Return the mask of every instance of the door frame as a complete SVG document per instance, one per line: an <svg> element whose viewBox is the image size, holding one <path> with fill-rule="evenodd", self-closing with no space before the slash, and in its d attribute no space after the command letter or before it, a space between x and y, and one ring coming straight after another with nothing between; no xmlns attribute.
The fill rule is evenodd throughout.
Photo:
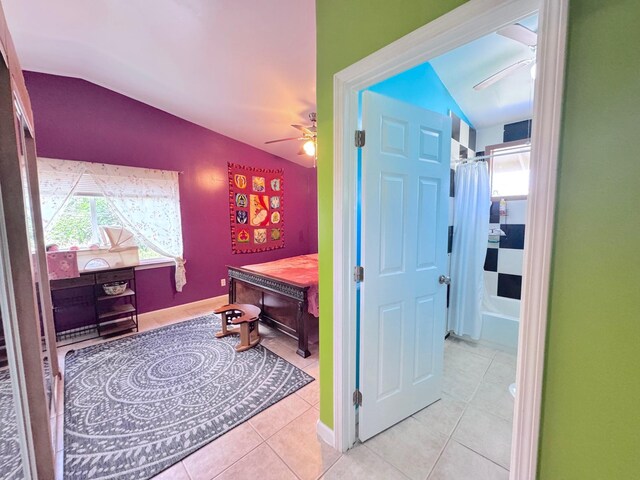
<svg viewBox="0 0 640 480"><path fill-rule="evenodd" d="M536 474L548 301L555 204L557 168L561 130L561 111L564 85L565 53L569 0L471 0L461 6L364 58L334 75L333 217L333 309L334 431L322 424L318 425L318 434L341 451L347 451L356 441L356 416L352 401L355 384L356 333L355 329L356 291L352 276L356 257L356 168L357 151L353 142L354 131L358 128L358 92L384 80L537 12L539 16L537 60L537 79L535 87L531 166L532 173L527 214L529 227L525 246L523 292L518 350L517 373L518 388L515 401L510 479L534 479Z"/></svg>

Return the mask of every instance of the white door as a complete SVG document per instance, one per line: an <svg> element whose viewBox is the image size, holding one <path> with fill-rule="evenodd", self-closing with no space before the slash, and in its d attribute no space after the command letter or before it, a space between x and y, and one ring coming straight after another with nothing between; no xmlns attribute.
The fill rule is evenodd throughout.
<svg viewBox="0 0 640 480"><path fill-rule="evenodd" d="M359 437L365 440L439 399L441 393L446 303L446 285L439 283L439 277L446 274L450 167L451 121L448 117L370 92L363 92L362 121L366 136L366 143L362 150L362 264L364 268L364 280L361 286L360 354L360 388L362 399L359 416Z"/></svg>

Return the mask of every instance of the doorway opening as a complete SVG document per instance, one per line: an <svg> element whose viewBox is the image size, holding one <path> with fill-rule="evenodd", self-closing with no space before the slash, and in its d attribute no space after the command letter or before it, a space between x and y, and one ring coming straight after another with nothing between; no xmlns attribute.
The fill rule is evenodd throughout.
<svg viewBox="0 0 640 480"><path fill-rule="evenodd" d="M511 478L532 478L535 472L566 16L566 2L543 2L542 7L535 1L504 2L488 9L482 0L472 1L335 75L334 139L334 443L341 451L352 447L356 441L356 420L367 419L366 409L385 395L400 390L389 383L377 382L377 394L368 396L363 378L364 367L356 368L355 351L360 348L360 365L376 367L362 358L363 336L368 330L360 317L360 329L356 331L356 311L362 311L366 302L366 283L377 277L366 265L366 253L363 253L365 280L362 285L351 285L356 246L353 243L357 212L351 212L357 187L355 166L358 153L352 146L353 130L358 129L358 99L362 90L374 90L397 75L427 65L441 75L446 90L450 90L454 98L456 88L447 86L447 75L439 61L506 27L519 25L537 33L541 41L525 64L518 68L532 80L536 76L535 98L532 85L524 111L491 123L491 120L470 120L463 109L448 108L446 118L454 127L449 141L455 153L450 155L459 165L484 165L488 173L486 150L490 156L493 147L511 139L504 134L504 124L516 130L523 121L533 134L529 141L533 148L531 153L531 170L536 173L527 199L507 199L506 214L501 219L499 200L489 210L487 198L486 242L481 247L484 252L481 273L483 296L497 302L499 298L520 301L518 297L524 292L520 314L511 315L521 322L505 323L508 315L498 315L498 318L481 317L479 332L452 322L452 312L449 308L447 326L439 332L442 339L442 357L436 347L429 352L433 361L428 375L438 375L437 358L442 358L445 368L440 368L441 379L434 388L440 392L448 389L450 394L463 385L463 379L447 379L442 374L446 367L447 359L460 369L475 368L479 384L466 386L466 404L451 428L453 436L468 406L495 397L498 388L484 382L482 395L476 397L486 374L503 383L517 368L514 353L518 352L515 409L494 416L509 423L507 417L514 415L513 428L507 424L503 430L516 433L510 454L503 444L499 459L488 459L502 468L511 467ZM484 402L485 410L504 402L508 407L509 387L515 378L503 388L496 402ZM397 125L382 134L390 147L396 139L401 138L404 131ZM353 406L353 391L362 385L362 406ZM445 245L454 243L452 229L446 228ZM436 277L440 284L447 284L447 268ZM490 244L489 227L497 239L496 253ZM429 155L427 150L420 150L434 137L418 145L419 155ZM449 200L444 211L454 211L456 200ZM388 369L387 359L377 359L377 366ZM363 95L363 124L366 116L366 95ZM457 334L445 342L443 337L451 331ZM436 448L436 460L444 450L444 446ZM396 331L394 338L400 343L403 334ZM526 224L527 236L525 241L520 234ZM386 348L378 338L378 353ZM382 430L400 421L393 418ZM361 304L354 292L362 290ZM501 125L503 135L499 138L495 134ZM396 220L398 228L406 225L403 220ZM421 410L415 402L407 408ZM506 80L501 80L485 88L487 90ZM472 368L467 361L474 360L478 366ZM535 264L526 260L534 256L538 259ZM492 264L500 262L504 273ZM495 324L482 333L482 326ZM491 213L495 224L488 227ZM419 344L420 335L410 338ZM378 327L385 324L378 315ZM535 64L535 74L532 74L530 65ZM515 311L513 303L505 307ZM368 161L363 152L363 166ZM475 129L474 122L483 126Z"/></svg>

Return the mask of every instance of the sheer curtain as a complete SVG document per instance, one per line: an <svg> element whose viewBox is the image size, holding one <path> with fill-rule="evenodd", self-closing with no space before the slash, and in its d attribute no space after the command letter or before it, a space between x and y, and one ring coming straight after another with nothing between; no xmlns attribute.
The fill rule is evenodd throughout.
<svg viewBox="0 0 640 480"><path fill-rule="evenodd" d="M63 160L38 158L38 169L42 218L44 224L45 232L52 226L54 221L64 208L70 199L86 169L86 162L80 162Z"/></svg>
<svg viewBox="0 0 640 480"><path fill-rule="evenodd" d="M453 239L451 262L450 329L457 335L479 339L482 325L480 312L484 286L483 269L486 253L489 228L490 193L488 167L485 161L458 165L455 176L455 205Z"/></svg>
<svg viewBox="0 0 640 480"><path fill-rule="evenodd" d="M43 220L45 231L53 225L53 221L62 211L80 184L94 183L97 193L102 195L117 214L123 226L130 230L150 248L162 255L174 259L176 265L175 280L176 290L180 293L186 282L185 262L183 256L183 247L178 178L178 172L84 162L41 158L38 162Z"/></svg>

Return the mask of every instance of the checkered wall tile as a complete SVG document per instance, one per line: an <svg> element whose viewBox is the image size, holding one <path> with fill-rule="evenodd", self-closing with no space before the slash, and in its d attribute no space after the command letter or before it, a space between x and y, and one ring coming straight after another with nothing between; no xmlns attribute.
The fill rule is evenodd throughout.
<svg viewBox="0 0 640 480"><path fill-rule="evenodd" d="M522 274L526 217L526 200L507 201L507 216L499 216L499 202L492 202L490 212L490 228L499 228L505 232L506 236L500 237L499 243L488 243L487 253L484 266L487 290L489 294L516 299L521 299Z"/></svg>
<svg viewBox="0 0 640 480"><path fill-rule="evenodd" d="M488 243L487 255L485 263L485 280L489 294L516 299L521 299L522 274L526 217L527 200L514 200L507 202L507 216L503 217L499 216L499 202L492 202L490 213L490 227L500 227L507 235L501 238L498 244ZM531 130L531 120L504 125L503 141L507 142L529 138Z"/></svg>
<svg viewBox="0 0 640 480"><path fill-rule="evenodd" d="M476 146L476 130L459 117L454 113L450 111L450 116L452 120L451 158L453 166L458 162L460 158L470 158L475 156Z"/></svg>
<svg viewBox="0 0 640 480"><path fill-rule="evenodd" d="M499 216L499 202L492 202L490 210L490 228L501 228L507 235L500 238L499 243L489 243L484 267L487 292L491 295L501 296L516 299L521 299L522 272L526 218L526 200L508 201L507 216L503 217ZM453 113L450 113L452 121L451 160L453 166L462 158L470 158L483 152L476 152L476 131ZM505 141L515 139L522 136L527 131L527 121L511 125L505 125ZM454 185L454 178L455 172L452 167L451 174L449 233L449 254L451 254L453 231L454 198L455 194ZM508 132L510 138L506 138Z"/></svg>

